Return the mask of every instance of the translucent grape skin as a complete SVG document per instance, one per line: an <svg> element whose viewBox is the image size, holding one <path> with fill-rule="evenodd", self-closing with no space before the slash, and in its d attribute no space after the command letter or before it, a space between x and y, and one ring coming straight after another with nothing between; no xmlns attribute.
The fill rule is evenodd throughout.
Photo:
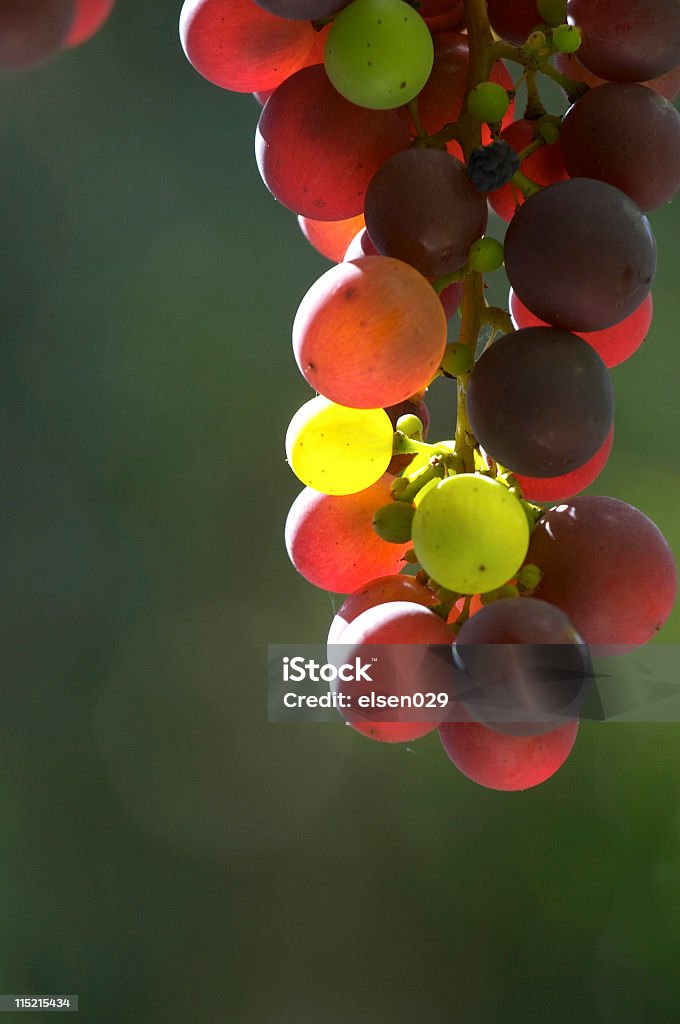
<svg viewBox="0 0 680 1024"><path fill-rule="evenodd" d="M618 499L598 496L581 496L547 511L538 522L532 534L526 562L538 565L543 574L534 596L554 604L565 612L587 644L631 649L646 643L661 627L672 609L677 589L677 576L672 554L666 540L653 522L637 509Z"/></svg>
<svg viewBox="0 0 680 1024"><path fill-rule="evenodd" d="M70 48L78 46L89 40L99 31L110 16L114 7L115 0L75 0L73 19L67 36L64 41L64 46Z"/></svg>
<svg viewBox="0 0 680 1024"><path fill-rule="evenodd" d="M255 144L257 164L264 183L278 201L298 214L318 220L339 220L362 214L366 189L373 175L385 160L408 146L408 126L397 111L378 111L359 108L342 97L331 84L321 64L301 70L287 79L269 98L259 118Z"/></svg>
<svg viewBox="0 0 680 1024"><path fill-rule="evenodd" d="M439 298L426 279L405 263L382 256L368 256L337 265L321 277L306 294L297 312L293 327L293 344L296 361L305 379L319 393L342 405L358 408L387 407L404 401L427 387L440 364L446 343L447 321Z"/></svg>
<svg viewBox="0 0 680 1024"><path fill-rule="evenodd" d="M552 328L525 328L501 337L484 352L473 369L468 388L468 415L476 438L492 458L513 472L532 477L553 477L577 469L589 460L603 444L613 422L614 395L609 373L595 350L578 336Z"/></svg>
<svg viewBox="0 0 680 1024"><path fill-rule="evenodd" d="M572 177L595 178L606 182L625 192L642 211L654 209L671 200L680 185L680 113L663 97L641 85L619 82L606 84L590 90L571 107L563 122L560 138L565 166Z"/></svg>
<svg viewBox="0 0 680 1024"><path fill-rule="evenodd" d="M420 564L435 581L450 590L463 594L483 593L503 585L511 578L523 562L527 550L529 533L528 523L522 506L503 484L479 474L460 474L445 479L431 488L417 505L412 528L413 546Z"/></svg>
<svg viewBox="0 0 680 1024"><path fill-rule="evenodd" d="M301 482L325 494L340 495L351 494L369 487L379 479L391 462L393 443L393 427L384 409L357 409L340 406L320 396L316 396L301 407L293 417L287 430L285 443L287 459L291 468Z"/></svg>
<svg viewBox="0 0 680 1024"><path fill-rule="evenodd" d="M544 478L533 478L514 474L525 498L533 502L550 503L571 498L592 484L605 467L612 449L614 436L613 424L602 446L590 459L577 469L562 475Z"/></svg>
<svg viewBox="0 0 680 1024"><path fill-rule="evenodd" d="M392 602L412 602L430 608L439 603L437 595L417 581L414 577L405 575L386 575L370 581L358 589L345 600L331 622L327 643L332 644L342 642L341 637L348 624L370 608Z"/></svg>
<svg viewBox="0 0 680 1024"><path fill-rule="evenodd" d="M213 84L225 89L238 92L256 92L273 89L304 64L314 42L314 31L311 24L281 19L266 12L252 0L185 0L180 15L180 39L185 55L196 71Z"/></svg>
<svg viewBox="0 0 680 1024"><path fill-rule="evenodd" d="M645 339L652 321L653 309L652 296L650 292L638 307L625 319L619 323L599 331L589 332L575 332L592 346L598 353L607 367L611 368L618 365L630 357L640 346ZM548 326L545 322L530 312L511 288L509 298L509 309L514 323L518 328Z"/></svg>
<svg viewBox="0 0 680 1024"><path fill-rule="evenodd" d="M319 221L304 217L298 216L299 227L307 241L322 255L336 263L342 261L349 244L364 227L364 218L362 213L354 217L336 221Z"/></svg>
<svg viewBox="0 0 680 1024"><path fill-rule="evenodd" d="M328 18L336 13L348 4L351 0L255 0L258 6L272 14L285 19L309 21Z"/></svg>
<svg viewBox="0 0 680 1024"><path fill-rule="evenodd" d="M530 597L516 597L497 600L485 606L460 627L454 646L454 663L459 672L454 681L454 697L472 719L501 733L520 736L544 734L578 717L592 684L592 663L586 646L565 613L547 602Z"/></svg>
<svg viewBox="0 0 680 1024"><path fill-rule="evenodd" d="M339 661L351 664L356 657L369 662L372 656L378 655L377 675L370 689L397 696L411 696L415 693L446 692L451 684L452 668L436 654L425 649L425 645L436 645L450 650L452 635L450 628L432 611L415 602L396 601L368 608L345 627L338 642L328 648L329 661ZM412 741L436 729L438 724L432 711L427 712L428 721L413 721L414 710L389 709L372 713L367 710L362 720L351 714L345 716L350 725L364 736L380 742L398 743ZM357 689L357 683L340 684L335 689L353 696ZM396 645L393 649L379 650L383 645ZM408 645L415 645L411 655ZM446 714L445 707L441 711L440 718ZM390 715L391 721L383 720L386 715Z"/></svg>
<svg viewBox="0 0 680 1024"><path fill-rule="evenodd" d="M520 170L533 181L542 186L546 186L568 177L562 156L559 138L556 142L544 145L521 161ZM507 222L511 220L518 206L524 204L524 198L519 190L508 184L489 193L487 197L490 205L496 214ZM506 141L518 154L531 144L534 138L532 122L521 118L508 126L501 131L501 138Z"/></svg>
<svg viewBox="0 0 680 1024"><path fill-rule="evenodd" d="M568 0L567 11L570 22L579 26L582 32L582 43L578 53L579 60L589 70L607 80L639 82L661 76L680 64L680 0L626 0L625 5L618 0Z"/></svg>
<svg viewBox="0 0 680 1024"><path fill-rule="evenodd" d="M546 781L563 765L572 750L578 730L578 721L573 721L542 736L521 736L503 735L477 722L446 722L439 727L439 735L446 754L457 768L472 781L490 789L502 791L520 791L534 787Z"/></svg>
<svg viewBox="0 0 680 1024"><path fill-rule="evenodd" d="M380 576L398 573L403 566L402 558L409 545L388 543L380 539L372 528L374 511L391 500L390 487L394 477L385 474L377 483L362 491L346 496L326 496L307 487L299 494L290 509L285 526L285 543L291 561L299 573L313 585L332 592L349 594Z"/></svg>
<svg viewBox="0 0 680 1024"><path fill-rule="evenodd" d="M58 52L64 43L74 16L74 0L2 0L0 7L0 70L22 70L38 66Z"/></svg>
<svg viewBox="0 0 680 1024"><path fill-rule="evenodd" d="M522 302L539 318L558 327L573 331L597 331L622 321L640 305L650 290L656 267L656 245L648 220L625 194L607 183L584 178L572 178L547 187L533 196L517 211L508 228L505 241L505 267L510 283Z"/></svg>
<svg viewBox="0 0 680 1024"><path fill-rule="evenodd" d="M573 80L583 82L593 87L604 84L606 80L588 71L578 59L578 53L568 54L556 53L554 57L554 63L558 70ZM670 101L674 100L680 92L680 65L658 78L643 81L641 84L655 91Z"/></svg>
<svg viewBox="0 0 680 1024"><path fill-rule="evenodd" d="M501 38L519 45L523 44L534 29L543 22L536 5L536 0L488 0L488 13L491 24L496 32Z"/></svg>
<svg viewBox="0 0 680 1024"><path fill-rule="evenodd" d="M443 33L435 38L435 57L432 71L425 85L417 98L418 113L424 132L434 134L441 130L445 124L455 122L461 114L466 89L469 59L468 37L459 33ZM512 90L513 81L503 62L497 62L491 68L490 81ZM462 149L457 141L453 140L447 143L447 151L459 159L463 159ZM514 107L513 100L503 120L504 127L513 121ZM490 143L491 135L488 126L482 125L482 144Z"/></svg>
<svg viewBox="0 0 680 1024"><path fill-rule="evenodd" d="M380 253L400 259L414 267L426 277L439 277L459 269L464 265L472 242L484 234L488 217L486 198L475 190L462 164L444 151L427 148L414 148L393 156L378 169L367 188L364 211L368 233Z"/></svg>
<svg viewBox="0 0 680 1024"><path fill-rule="evenodd" d="M360 106L375 109L391 109L405 105L420 92L431 71L434 52L432 38L425 22L413 8L402 0L355 0L335 18L328 36L325 51L325 64L329 77L338 91L350 101Z"/></svg>
<svg viewBox="0 0 680 1024"><path fill-rule="evenodd" d="M371 240L365 227L356 234L349 244L345 253L344 258L345 262L353 260L363 256L376 256L380 254Z"/></svg>

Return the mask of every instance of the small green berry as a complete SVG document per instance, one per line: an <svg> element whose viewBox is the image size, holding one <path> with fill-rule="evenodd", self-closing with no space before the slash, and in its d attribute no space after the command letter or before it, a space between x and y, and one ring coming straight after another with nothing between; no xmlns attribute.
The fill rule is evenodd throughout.
<svg viewBox="0 0 680 1024"><path fill-rule="evenodd" d="M546 45L546 34L539 30L536 30L529 35L526 41L525 46L530 49L538 51L542 50Z"/></svg>
<svg viewBox="0 0 680 1024"><path fill-rule="evenodd" d="M507 111L509 106L509 98L506 90L496 83L492 82L483 82L476 86L471 92L468 98L468 111L476 121L494 124L500 122Z"/></svg>
<svg viewBox="0 0 680 1024"><path fill-rule="evenodd" d="M466 345L457 342L447 345L442 363L442 368L445 374L451 377L458 377L471 371L473 365L474 359L472 351Z"/></svg>
<svg viewBox="0 0 680 1024"><path fill-rule="evenodd" d="M504 252L502 244L493 237L484 237L474 242L469 251L468 264L472 269L481 273L491 272L501 267L504 261Z"/></svg>
<svg viewBox="0 0 680 1024"><path fill-rule="evenodd" d="M541 580L543 574L539 567L533 564L525 564L517 575L517 584L522 591L526 591L533 592L538 586Z"/></svg>
<svg viewBox="0 0 680 1024"><path fill-rule="evenodd" d="M555 143L559 139L560 133L559 128L553 121L546 121L540 123L537 128L538 134L544 141L548 145Z"/></svg>
<svg viewBox="0 0 680 1024"><path fill-rule="evenodd" d="M414 414L407 414L402 416L397 420L396 429L410 438L414 438L421 441L423 437L423 425L421 420Z"/></svg>
<svg viewBox="0 0 680 1024"><path fill-rule="evenodd" d="M563 53L574 53L579 49L582 40L581 33L578 27L571 25L560 25L553 31L552 38L555 49Z"/></svg>
<svg viewBox="0 0 680 1024"><path fill-rule="evenodd" d="M407 543L411 538L412 522L415 510L409 503L397 501L387 504L376 511L373 518L373 527L378 536L390 543Z"/></svg>
<svg viewBox="0 0 680 1024"><path fill-rule="evenodd" d="M557 26L565 23L567 16L567 0L537 0L537 8L540 15L547 24L551 26Z"/></svg>

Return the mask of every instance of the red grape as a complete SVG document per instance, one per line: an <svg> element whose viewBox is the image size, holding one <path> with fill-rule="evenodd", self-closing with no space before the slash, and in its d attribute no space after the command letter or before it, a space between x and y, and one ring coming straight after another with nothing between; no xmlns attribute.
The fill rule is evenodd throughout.
<svg viewBox="0 0 680 1024"><path fill-rule="evenodd" d="M542 736L522 736L504 735L476 722L448 722L439 726L439 733L445 752L457 768L471 780L487 788L504 791L526 790L546 781L563 765L572 749L578 732L578 721L572 721Z"/></svg>
<svg viewBox="0 0 680 1024"><path fill-rule="evenodd" d="M416 693L449 692L453 672L451 664L427 649L427 645L443 646L449 652L452 639L450 628L436 614L416 602L396 601L369 608L346 626L336 644L329 645L329 659L351 664L357 657L370 662L373 654L377 659L369 688L390 696L411 697ZM391 708L387 710L353 711L343 716L355 730L374 740L393 743L411 741L433 731L437 726L436 710L424 714L430 721L415 720L418 713L411 708ZM360 691L356 682L338 684L337 690L348 694L355 700ZM446 714L446 708L439 708L439 721Z"/></svg>
<svg viewBox="0 0 680 1024"><path fill-rule="evenodd" d="M74 0L3 0L0 4L0 70L22 70L41 64L60 50L67 35L74 16Z"/></svg>
<svg viewBox="0 0 680 1024"><path fill-rule="evenodd" d="M447 322L439 297L425 278L405 263L382 256L369 256L337 265L325 273L306 294L297 312L293 327L293 346L298 366L311 387L333 402L355 408L387 407L404 401L427 387L440 364L446 344Z"/></svg>
<svg viewBox="0 0 680 1024"><path fill-rule="evenodd" d="M603 182L582 178L572 178L547 187L533 196L517 211L508 228L505 241L505 267L510 283L521 300L537 317L556 326L575 331L596 331L620 322L632 313L649 293L656 267L656 245L648 220L623 192Z"/></svg>
<svg viewBox="0 0 680 1024"><path fill-rule="evenodd" d="M332 261L337 263L343 260L349 244L364 227L364 220L363 213L351 218L335 221L319 221L298 215L298 222L303 235L317 251Z"/></svg>
<svg viewBox="0 0 680 1024"><path fill-rule="evenodd" d="M520 169L528 178L543 186L549 185L568 176L562 157L559 140L550 144L545 144L521 162ZM508 183L488 194L489 203L496 214L507 222L511 220L518 206L525 202L520 190ZM520 119L503 129L501 136L518 154L533 142L534 136L533 127L534 123L525 119Z"/></svg>
<svg viewBox="0 0 680 1024"><path fill-rule="evenodd" d="M586 68L605 79L636 82L661 76L680 64L680 0L616 0L568 0L567 9L570 22L578 25L582 33L582 43L578 53L579 59Z"/></svg>
<svg viewBox="0 0 680 1024"><path fill-rule="evenodd" d="M409 545L388 543L379 538L372 526L375 511L390 501L392 476L385 474L380 480L365 490L347 496L326 496L307 487L300 493L291 507L286 521L285 538L289 557L300 574L317 587L337 593L351 593L376 577L399 572L403 565L402 558Z"/></svg>
<svg viewBox="0 0 680 1024"><path fill-rule="evenodd" d="M648 641L662 626L673 606L677 585L675 564L668 544L655 524L637 509L617 499L597 496L581 496L546 511L533 530L526 561L538 566L544 573L534 595L563 609L587 644L636 647Z"/></svg>
<svg viewBox="0 0 680 1024"><path fill-rule="evenodd" d="M536 0L488 0L488 12L490 21L495 31L501 38L519 45L523 44L534 29L544 21L537 9Z"/></svg>
<svg viewBox="0 0 680 1024"><path fill-rule="evenodd" d="M256 158L263 181L278 201L298 214L318 220L339 220L362 214L365 193L372 176L385 160L408 146L408 125L398 110L372 110L356 106L342 97L331 84L322 65L315 65L301 70L289 78L271 95L261 114L256 135Z"/></svg>
<svg viewBox="0 0 680 1024"><path fill-rule="evenodd" d="M414 577L405 575L390 575L380 577L365 584L346 599L336 614L331 624L328 637L328 644L342 643L341 636L348 624L365 611L376 606L392 602L410 602L431 608L439 602L437 595L417 581Z"/></svg>
<svg viewBox="0 0 680 1024"><path fill-rule="evenodd" d="M619 323L599 331L585 332L575 332L592 346L598 353L607 367L612 368L630 357L639 347L645 339L652 321L653 307L652 296L650 292L638 307L626 318ZM528 310L511 288L509 299L510 312L515 325L520 328L546 326L546 322L541 320Z"/></svg>
<svg viewBox="0 0 680 1024"><path fill-rule="evenodd" d="M73 19L67 36L64 42L65 47L76 47L89 40L101 28L112 12L116 0L75 0Z"/></svg>
<svg viewBox="0 0 680 1024"><path fill-rule="evenodd" d="M614 433L613 425L600 449L582 466L568 473L558 476L543 478L533 478L515 474L516 478L525 498L531 501L549 503L572 497L590 485L598 476L606 464L612 449Z"/></svg>
<svg viewBox="0 0 680 1024"><path fill-rule="evenodd" d="M314 31L310 23L296 22L279 18L266 12L252 0L185 0L180 17L180 39L187 59L202 76L217 86L237 92L256 92L273 89L303 65L314 43Z"/></svg>
<svg viewBox="0 0 680 1024"><path fill-rule="evenodd" d="M346 250L344 257L344 261L350 261L358 258L362 256L380 255L371 240L367 230L363 228L354 236Z"/></svg>

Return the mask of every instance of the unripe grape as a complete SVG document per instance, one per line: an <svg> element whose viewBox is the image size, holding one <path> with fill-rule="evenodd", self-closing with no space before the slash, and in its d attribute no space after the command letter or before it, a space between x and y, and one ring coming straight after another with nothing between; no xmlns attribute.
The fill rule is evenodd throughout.
<svg viewBox="0 0 680 1024"><path fill-rule="evenodd" d="M357 105L374 109L391 109L405 105L418 94L429 77L434 59L434 49L431 35L425 22L411 6L401 0L354 0L335 18L329 33L325 50L325 64L328 77L341 95Z"/></svg>
<svg viewBox="0 0 680 1024"><path fill-rule="evenodd" d="M496 83L489 81L478 84L468 96L468 111L475 120L493 124L501 121L508 109L510 101L506 90Z"/></svg>
<svg viewBox="0 0 680 1024"><path fill-rule="evenodd" d="M396 425L396 429L408 437L414 437L422 439L424 429L423 424L419 417L413 414L406 414L398 418Z"/></svg>
<svg viewBox="0 0 680 1024"><path fill-rule="evenodd" d="M566 0L537 0L537 8L540 15L546 23L552 26L560 25L566 23L567 13L567 7Z"/></svg>
<svg viewBox="0 0 680 1024"><path fill-rule="evenodd" d="M458 342L447 345L444 357L442 361L442 368L445 373L452 377L457 377L471 371L474 360L473 352L465 345Z"/></svg>
<svg viewBox="0 0 680 1024"><path fill-rule="evenodd" d="M373 528L380 538L390 543L407 543L411 538L412 524L415 509L404 501L396 501L383 506L376 511L373 520Z"/></svg>
<svg viewBox="0 0 680 1024"><path fill-rule="evenodd" d="M554 46L559 52L566 53L574 53L580 48L582 40L581 32L577 26L571 25L561 25L554 30L552 37Z"/></svg>
<svg viewBox="0 0 680 1024"><path fill-rule="evenodd" d="M501 267L504 261L504 252L502 244L493 237L485 237L476 241L470 248L468 260L469 265L472 269L481 273L491 272Z"/></svg>

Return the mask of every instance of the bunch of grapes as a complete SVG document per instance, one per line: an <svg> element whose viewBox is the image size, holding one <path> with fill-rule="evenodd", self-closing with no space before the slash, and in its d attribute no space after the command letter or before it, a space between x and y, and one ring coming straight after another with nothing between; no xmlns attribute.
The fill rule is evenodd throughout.
<svg viewBox="0 0 680 1024"><path fill-rule="evenodd" d="M86 42L101 28L112 12L116 0L3 0L0 4L0 70L9 71L30 69L43 63L64 49L70 49Z"/></svg>
<svg viewBox="0 0 680 1024"><path fill-rule="evenodd" d="M645 212L669 201L680 184L680 117L670 101L680 88L680 0L233 0L185 0L180 19L181 43L190 62L210 83L255 95L263 105L256 133L257 166L273 197L296 214L305 238L335 264L304 295L293 325L293 350L300 372L316 394L292 418L285 441L289 465L304 486L288 515L284 539L295 569L318 588L349 595L330 625L329 658L338 644L348 660L373 645L442 645L458 669L482 664L481 689L538 644L563 650L585 671L588 650L630 650L648 641L662 626L676 598L676 570L666 539L643 513L614 497L576 496L597 478L612 448L614 401L610 370L638 349L650 325L657 248ZM505 790L530 788L551 776L565 761L577 736L578 714L548 723L556 692L517 669L527 722L497 722L462 694L447 721L414 721L397 711L349 723L374 741L407 742L438 728L445 751L460 771L484 786ZM455 381L457 413L453 440L428 441L427 388L440 375ZM397 695L426 690L442 659L393 659L389 687ZM504 266L511 286L508 310L486 304L484 276ZM566 95L566 113L545 110L540 76L556 81ZM504 243L486 234L489 205L508 225ZM448 341L448 319L460 311L458 340ZM515 110L520 84L527 97L525 110Z"/></svg>

